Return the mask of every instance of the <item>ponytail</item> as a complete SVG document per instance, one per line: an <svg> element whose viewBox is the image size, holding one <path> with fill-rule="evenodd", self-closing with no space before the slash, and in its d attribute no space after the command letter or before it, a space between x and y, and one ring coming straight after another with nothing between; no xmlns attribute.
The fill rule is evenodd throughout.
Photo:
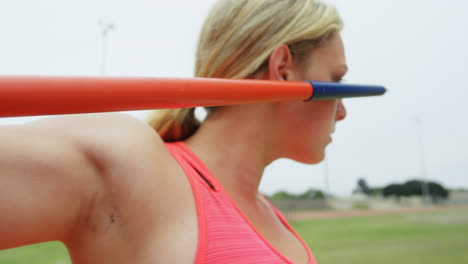
<svg viewBox="0 0 468 264"><path fill-rule="evenodd" d="M168 142L173 142L183 140L189 137L198 129L200 125L200 121L195 117L195 108L184 108L180 109L176 109L158 110L151 112L145 121L158 132L163 141Z"/></svg>

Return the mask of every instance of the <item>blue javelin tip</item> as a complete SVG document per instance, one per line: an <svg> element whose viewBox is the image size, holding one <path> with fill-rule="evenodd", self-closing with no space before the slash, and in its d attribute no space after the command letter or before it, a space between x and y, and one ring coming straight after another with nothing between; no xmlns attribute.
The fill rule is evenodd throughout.
<svg viewBox="0 0 468 264"><path fill-rule="evenodd" d="M345 98L355 97L359 97L374 96L382 95L386 92L386 88L382 86L368 85L343 84L339 83L327 82L323 82L307 81L312 85L313 89L313 93L312 97L305 101L316 100L325 100Z"/></svg>

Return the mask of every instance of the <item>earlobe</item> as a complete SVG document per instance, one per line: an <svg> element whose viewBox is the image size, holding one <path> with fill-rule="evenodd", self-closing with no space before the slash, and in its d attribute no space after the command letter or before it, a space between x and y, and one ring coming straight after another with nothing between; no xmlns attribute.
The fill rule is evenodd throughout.
<svg viewBox="0 0 468 264"><path fill-rule="evenodd" d="M269 73L269 79L274 80L290 80L290 75L294 69L294 65L293 60L287 45L284 44L279 46L274 50L270 56L268 69Z"/></svg>

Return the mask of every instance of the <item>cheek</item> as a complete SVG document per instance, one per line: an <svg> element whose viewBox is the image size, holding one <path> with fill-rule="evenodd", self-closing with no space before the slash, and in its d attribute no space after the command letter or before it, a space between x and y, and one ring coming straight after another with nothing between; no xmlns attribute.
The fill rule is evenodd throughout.
<svg viewBox="0 0 468 264"><path fill-rule="evenodd" d="M323 161L326 146L330 143L330 135L333 129L334 123L334 118L336 111L336 104L332 101L319 101L307 103L312 105L306 105L301 109L297 111L293 118L294 127L294 131L290 131L293 136L294 143L294 150L295 160L306 163L311 164L317 163Z"/></svg>
<svg viewBox="0 0 468 264"><path fill-rule="evenodd" d="M295 105L295 107L291 107L288 112L289 127L291 132L302 136L308 137L309 141L315 138L320 139L325 134L329 135L329 134L333 129L337 106L336 102L332 101L318 101L314 102L308 102Z"/></svg>
<svg viewBox="0 0 468 264"><path fill-rule="evenodd" d="M326 100L324 101L317 101L315 105L309 109L308 113L309 123L312 128L319 133L326 132L330 132L333 127L337 109L337 101Z"/></svg>

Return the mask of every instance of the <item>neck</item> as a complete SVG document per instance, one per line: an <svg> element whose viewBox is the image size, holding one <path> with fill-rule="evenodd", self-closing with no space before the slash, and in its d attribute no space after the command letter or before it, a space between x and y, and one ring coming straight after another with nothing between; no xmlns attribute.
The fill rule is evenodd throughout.
<svg viewBox="0 0 468 264"><path fill-rule="evenodd" d="M272 129L270 120L274 120L269 116L272 111L267 111L268 105L252 105L239 107L235 106L222 108L209 116L195 134L184 142L202 159L202 160L234 200L241 203L252 204L257 201L259 184L265 167L275 159L276 159L271 147L272 143L268 136L268 131Z"/></svg>

